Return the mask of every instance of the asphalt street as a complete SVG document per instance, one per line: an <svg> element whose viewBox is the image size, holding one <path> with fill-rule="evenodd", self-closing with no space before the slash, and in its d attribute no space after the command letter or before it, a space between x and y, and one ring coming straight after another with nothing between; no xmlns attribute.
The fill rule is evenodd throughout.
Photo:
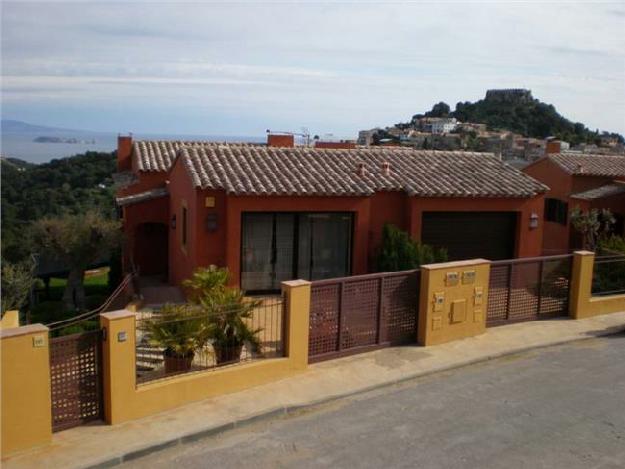
<svg viewBox="0 0 625 469"><path fill-rule="evenodd" d="M336 468L568 468L625 468L625 333L614 336L532 351L417 379L325 405L291 416L264 421L190 444L174 447L125 464L124 468L291 468L331 467Z"/></svg>

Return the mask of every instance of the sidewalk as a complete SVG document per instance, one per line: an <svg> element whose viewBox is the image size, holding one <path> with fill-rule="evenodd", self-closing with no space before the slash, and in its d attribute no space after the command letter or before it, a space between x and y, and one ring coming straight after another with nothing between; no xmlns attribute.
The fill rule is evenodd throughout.
<svg viewBox="0 0 625 469"><path fill-rule="evenodd" d="M311 365L307 371L299 375L247 390L194 403L153 416L113 426L100 424L84 426L54 434L52 444L46 447L29 451L1 461L4 469L27 468L69 468L94 466L109 467L163 448L203 438L263 418L286 414L308 406L428 374L531 349L625 331L625 311L578 321L566 319L522 323L488 329L483 335L428 348L413 346L391 348Z"/></svg>

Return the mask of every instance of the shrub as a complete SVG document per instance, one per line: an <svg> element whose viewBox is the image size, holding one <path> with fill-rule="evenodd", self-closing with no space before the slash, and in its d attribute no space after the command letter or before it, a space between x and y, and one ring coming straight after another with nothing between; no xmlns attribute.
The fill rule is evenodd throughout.
<svg viewBox="0 0 625 469"><path fill-rule="evenodd" d="M381 246L376 259L376 270L380 272L387 271L398 271L416 269L421 265L430 263L443 262L448 259L447 251L442 248L435 248L429 245L419 243L410 238L407 232L401 230L395 226L390 224L385 224L383 229Z"/></svg>
<svg viewBox="0 0 625 469"><path fill-rule="evenodd" d="M184 281L183 284L187 291L187 296L192 303L200 303L202 298L207 299L213 296L222 294L225 289L229 274L228 270L224 268L220 268L214 265L204 268L199 268L194 271L191 278Z"/></svg>
<svg viewBox="0 0 625 469"><path fill-rule="evenodd" d="M200 311L187 305L176 305L166 304L159 313L150 318L145 320L144 327L149 334L150 342L154 345L164 348L166 355L181 357L191 356L206 345L211 335L211 328L205 315L201 315Z"/></svg>

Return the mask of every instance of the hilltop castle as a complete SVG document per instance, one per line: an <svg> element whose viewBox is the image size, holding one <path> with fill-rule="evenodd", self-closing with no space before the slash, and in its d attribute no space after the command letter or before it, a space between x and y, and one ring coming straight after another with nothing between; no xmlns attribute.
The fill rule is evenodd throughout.
<svg viewBox="0 0 625 469"><path fill-rule="evenodd" d="M491 89L486 92L485 100L489 101L502 102L508 102L512 101L521 102L530 102L533 98L530 90L524 89Z"/></svg>

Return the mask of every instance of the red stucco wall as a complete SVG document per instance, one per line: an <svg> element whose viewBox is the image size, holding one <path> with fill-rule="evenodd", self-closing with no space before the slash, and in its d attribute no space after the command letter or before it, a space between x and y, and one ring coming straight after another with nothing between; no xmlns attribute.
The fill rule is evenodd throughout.
<svg viewBox="0 0 625 469"><path fill-rule="evenodd" d="M369 234L369 261L368 263L370 272L374 268L376 255L381 242L383 227L385 223L390 223L404 230L408 230L408 221L409 197L403 192L378 192L371 199L371 208Z"/></svg>
<svg viewBox="0 0 625 469"><path fill-rule="evenodd" d="M578 175L574 176L568 173L558 165L547 159L543 159L527 167L523 171L551 188L545 197L558 199L569 203L569 212L576 207L586 210L591 207L591 204L569 197L573 194L586 191L609 183L614 179L612 178ZM567 217L567 224L563 225L559 223L544 221L543 251L543 255L552 255L566 253L572 249L579 248L579 241L570 222L570 217ZM607 199L605 201L592 203L593 208L597 203L603 208L607 208L618 213L619 209L619 201Z"/></svg>
<svg viewBox="0 0 625 469"><path fill-rule="evenodd" d="M170 194L168 211L171 225L171 218L176 215L176 227L169 230L169 282L179 285L183 279L189 278L194 269L199 265L197 254L199 244L207 242L200 231L201 225L200 221L202 213L198 212L198 200L201 192L195 190L185 169L178 158L171 171L169 177L170 182L169 187ZM182 245L182 211L183 203L186 204L188 221L187 242L186 249Z"/></svg>
<svg viewBox="0 0 625 469"><path fill-rule="evenodd" d="M243 212L295 212L302 211L335 212L342 211L354 213L352 274L361 274L371 271L376 250L379 244L383 225L388 222L410 232L415 239L420 239L422 212L427 211L517 211L519 222L517 228L516 253L518 257L537 256L541 255L542 243L544 196L538 196L531 199L507 198L412 198L401 192L383 192L370 197L340 197L238 196L228 195L223 191L213 191L194 189L190 178L181 162L177 161L169 175L168 221L174 213L177 219L176 230L170 228L169 247L170 281L177 284L189 277L196 267L213 264L227 267L231 273L231 284L238 284L240 276L241 217ZM183 201L187 204L189 223L187 250L181 247L182 221L181 212ZM529 229L530 215L533 211L540 219L538 229ZM210 214L216 216L217 228L209 232L206 221ZM207 197L213 197L214 207L207 207Z"/></svg>
<svg viewBox="0 0 625 469"><path fill-rule="evenodd" d="M547 159L543 159L525 168L523 171L538 180L547 185L550 189L546 195L549 198L555 198L567 202L572 191L573 177L558 165ZM568 252L569 245L570 229L569 225L564 225L554 222L544 221L544 228L542 253L545 255L554 255Z"/></svg>
<svg viewBox="0 0 625 469"><path fill-rule="evenodd" d="M140 224L147 223L161 223L168 224L169 202L167 197L160 197L124 207L123 212L124 249L123 262L124 269L128 270L132 264L130 262L131 256L137 259L142 257L143 252L139 252L143 249L141 242L135 239L137 228Z"/></svg>

